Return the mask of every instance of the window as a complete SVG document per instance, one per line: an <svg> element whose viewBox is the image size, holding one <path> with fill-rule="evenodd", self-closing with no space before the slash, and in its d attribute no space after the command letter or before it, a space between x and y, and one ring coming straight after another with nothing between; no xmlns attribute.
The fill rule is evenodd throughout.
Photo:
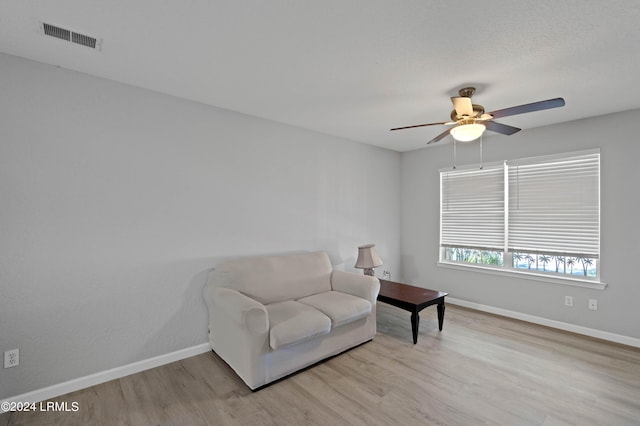
<svg viewBox="0 0 640 426"><path fill-rule="evenodd" d="M440 172L441 197L440 204L440 262L471 265L522 273L553 276L566 279L599 281L600 223L600 196L599 192L600 156L599 149L554 156L548 156L506 161L479 169L449 170Z"/></svg>

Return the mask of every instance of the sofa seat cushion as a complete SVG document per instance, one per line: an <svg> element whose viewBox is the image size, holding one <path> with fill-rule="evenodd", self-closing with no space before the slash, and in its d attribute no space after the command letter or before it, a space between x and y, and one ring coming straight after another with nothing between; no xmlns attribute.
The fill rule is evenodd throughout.
<svg viewBox="0 0 640 426"><path fill-rule="evenodd" d="M331 319L321 312L308 305L291 300L288 301L276 302L265 306L268 313L270 330L269 332L270 346L274 351L284 346L291 345L309 340L321 335L329 334L331 327Z"/></svg>
<svg viewBox="0 0 640 426"><path fill-rule="evenodd" d="M368 316L371 312L372 306L370 302L362 298L348 294L336 291L330 291L321 293L303 298L298 300L298 302L312 307L327 315L331 319L332 327L335 328Z"/></svg>

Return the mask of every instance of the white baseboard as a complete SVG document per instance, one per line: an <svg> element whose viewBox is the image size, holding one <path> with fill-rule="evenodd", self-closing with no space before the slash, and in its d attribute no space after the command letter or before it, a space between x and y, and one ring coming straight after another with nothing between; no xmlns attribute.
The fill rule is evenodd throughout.
<svg viewBox="0 0 640 426"><path fill-rule="evenodd" d="M617 343L640 348L640 339L599 330L535 316L514 311L507 310L490 306L453 298L447 297L446 302L452 304L494 314L516 319L545 326L588 336Z"/></svg>
<svg viewBox="0 0 640 426"><path fill-rule="evenodd" d="M6 402L28 402L35 403L113 380L156 367L210 351L209 343L204 343L198 345L118 367L61 383L5 399ZM5 412L0 407L0 413Z"/></svg>

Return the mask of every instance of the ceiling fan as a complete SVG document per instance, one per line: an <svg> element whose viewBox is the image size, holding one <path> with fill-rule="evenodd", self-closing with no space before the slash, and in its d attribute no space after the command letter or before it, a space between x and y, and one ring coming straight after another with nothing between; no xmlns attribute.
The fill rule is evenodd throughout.
<svg viewBox="0 0 640 426"><path fill-rule="evenodd" d="M456 125L453 128L446 130L428 142L429 144L438 142L450 134L457 140L464 142L472 141L480 137L484 131L488 130L505 135L512 135L522 129L499 123L493 119L565 106L564 98L556 98L507 108L486 113L483 106L472 103L471 98L476 89L472 87L466 87L459 90L459 97L451 97L454 108L450 116L452 121L422 124L390 129L391 131L435 125Z"/></svg>

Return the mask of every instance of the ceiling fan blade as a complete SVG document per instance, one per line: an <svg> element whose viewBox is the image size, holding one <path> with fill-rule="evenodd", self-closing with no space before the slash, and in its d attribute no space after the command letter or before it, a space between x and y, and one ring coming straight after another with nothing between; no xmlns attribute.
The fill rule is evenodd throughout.
<svg viewBox="0 0 640 426"><path fill-rule="evenodd" d="M517 106L494 111L489 113L495 118L498 118L537 111L555 108L564 106L565 102L563 98L555 98L551 99Z"/></svg>
<svg viewBox="0 0 640 426"><path fill-rule="evenodd" d="M486 129L491 131L505 135L511 135L520 131L521 129L516 127L503 124L492 121L487 121L483 123L486 127Z"/></svg>
<svg viewBox="0 0 640 426"><path fill-rule="evenodd" d="M421 127L436 125L441 125L450 124L450 122L438 122L434 123L431 123L415 125L403 127L389 129L392 131L406 129ZM451 123L454 124L456 123Z"/></svg>
<svg viewBox="0 0 640 426"><path fill-rule="evenodd" d="M427 144L435 143L443 139L450 134L450 130L449 129L442 132L442 133L438 135L434 138L427 142Z"/></svg>
<svg viewBox="0 0 640 426"><path fill-rule="evenodd" d="M456 113L459 117L466 116L473 117L474 115L473 106L470 97L452 97L451 100L454 106Z"/></svg>

